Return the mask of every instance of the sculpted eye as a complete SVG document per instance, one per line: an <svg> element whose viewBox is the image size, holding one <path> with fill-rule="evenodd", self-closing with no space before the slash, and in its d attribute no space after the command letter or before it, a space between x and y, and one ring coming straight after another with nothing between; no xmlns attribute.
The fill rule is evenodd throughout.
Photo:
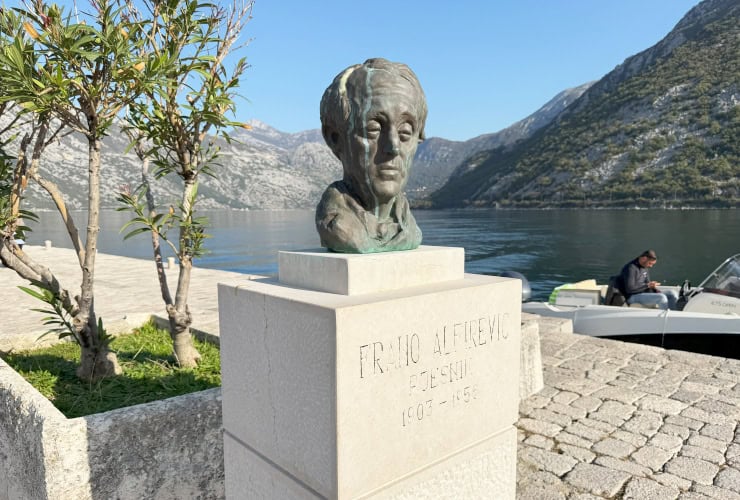
<svg viewBox="0 0 740 500"><path fill-rule="evenodd" d="M381 130L381 124L374 120L372 120L367 123L366 129L367 139L376 139L379 137Z"/></svg>
<svg viewBox="0 0 740 500"><path fill-rule="evenodd" d="M410 123L406 122L399 126L398 130L399 138L402 142L406 142L410 140L413 136L414 131L413 127Z"/></svg>

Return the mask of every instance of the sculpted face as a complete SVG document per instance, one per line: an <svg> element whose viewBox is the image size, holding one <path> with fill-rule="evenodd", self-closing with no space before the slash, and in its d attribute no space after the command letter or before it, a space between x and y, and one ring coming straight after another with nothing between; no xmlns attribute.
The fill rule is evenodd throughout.
<svg viewBox="0 0 740 500"><path fill-rule="evenodd" d="M419 111L415 108L417 100L416 91L408 81L387 71L370 69L363 76L366 84L357 89L353 98L353 112L346 133L344 153L342 158L346 181L350 182L358 192L374 197L374 204L387 203L403 191L407 182L411 164L419 143L420 127L418 121Z"/></svg>
<svg viewBox="0 0 740 500"><path fill-rule="evenodd" d="M316 226L323 246L335 252L366 253L417 249L422 240L422 234L410 210L410 204L403 192L407 182L411 165L419 143L423 140L427 108L425 96L416 76L405 64L391 62L381 58L374 58L349 67L337 75L322 96L320 110L323 136L327 144L343 166L343 179L329 184L316 208Z"/></svg>

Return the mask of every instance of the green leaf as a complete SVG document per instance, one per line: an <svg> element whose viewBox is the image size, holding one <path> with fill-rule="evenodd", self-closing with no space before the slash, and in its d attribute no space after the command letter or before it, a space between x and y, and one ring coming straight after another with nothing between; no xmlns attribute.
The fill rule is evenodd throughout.
<svg viewBox="0 0 740 500"><path fill-rule="evenodd" d="M147 227L142 227L133 230L124 236L124 241L136 235L146 232L151 232L151 229Z"/></svg>

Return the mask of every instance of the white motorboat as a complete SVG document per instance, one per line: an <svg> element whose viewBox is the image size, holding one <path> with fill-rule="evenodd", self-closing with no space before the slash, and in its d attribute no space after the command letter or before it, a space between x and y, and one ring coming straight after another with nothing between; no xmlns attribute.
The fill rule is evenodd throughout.
<svg viewBox="0 0 740 500"><path fill-rule="evenodd" d="M610 338L729 357L740 358L740 254L736 254L725 261L695 288L687 281L681 286L660 288L673 288L679 294L679 310L663 310L638 306L614 306L606 303L613 295L609 285L598 285L595 280L587 280L558 287L552 293L548 302L523 302L522 312L554 317L571 318L574 332L591 336Z"/></svg>

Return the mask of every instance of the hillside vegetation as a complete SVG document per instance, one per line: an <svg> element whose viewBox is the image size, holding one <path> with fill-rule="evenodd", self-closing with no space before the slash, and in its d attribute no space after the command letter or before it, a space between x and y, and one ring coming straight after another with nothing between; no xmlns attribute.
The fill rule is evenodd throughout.
<svg viewBox="0 0 740 500"><path fill-rule="evenodd" d="M735 206L740 198L740 5L736 0L706 0L690 11L669 35L653 47L630 58L590 88L551 123L515 146L484 151L466 159L467 173L453 178L430 197L431 206L440 207L475 206L653 206L670 205Z"/></svg>

